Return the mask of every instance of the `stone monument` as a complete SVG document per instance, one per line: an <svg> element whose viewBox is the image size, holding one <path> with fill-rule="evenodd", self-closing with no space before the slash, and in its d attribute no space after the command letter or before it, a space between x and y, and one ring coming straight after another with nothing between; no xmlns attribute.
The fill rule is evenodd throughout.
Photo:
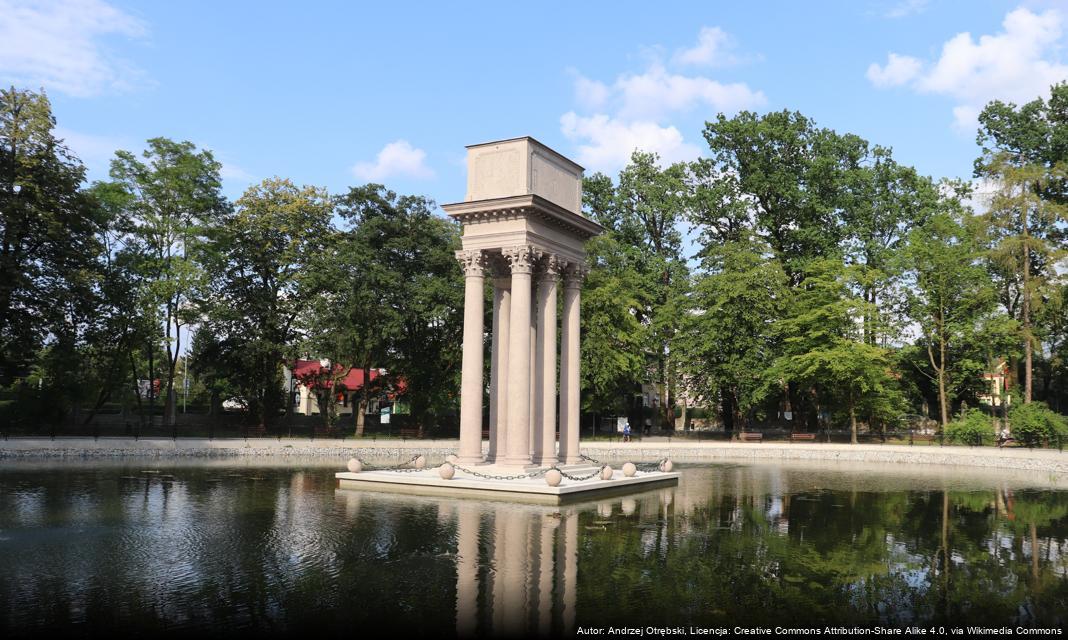
<svg viewBox="0 0 1068 640"><path fill-rule="evenodd" d="M581 215L583 168L532 138L525 137L467 146L467 190L464 202L444 205L443 209L463 226L462 249L456 253L466 273L460 427L459 464L487 463L510 468L580 464L579 433L580 290L586 274L584 242L604 231L601 226ZM488 454L482 452L484 291L486 277L493 278L493 294ZM559 409L557 405L557 303L560 279L563 283L562 322L559 329L560 351ZM556 447L557 417L559 421L559 454Z"/></svg>
<svg viewBox="0 0 1068 640"><path fill-rule="evenodd" d="M442 207L463 226L462 249L456 253L465 271L465 293L459 449L433 470L425 468L426 458L420 455L398 465L377 468L353 457L347 471L335 473L340 489L376 490L425 495L459 495L558 504L595 493L631 493L679 481L668 461L624 465L622 473L607 464L583 458L579 449L580 370L580 290L586 273L584 243L604 230L581 214L582 167L529 137L468 146L468 181L465 201ZM488 451L483 455L482 432L484 381L484 303L487 277L493 281ZM562 318L557 318L560 279L563 283ZM557 385L558 320L560 379ZM557 420L559 424L559 452L557 448Z"/></svg>

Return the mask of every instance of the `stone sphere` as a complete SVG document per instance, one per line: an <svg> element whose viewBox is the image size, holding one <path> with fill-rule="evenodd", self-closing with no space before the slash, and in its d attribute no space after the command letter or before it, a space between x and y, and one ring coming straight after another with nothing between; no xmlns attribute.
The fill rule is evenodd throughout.
<svg viewBox="0 0 1068 640"><path fill-rule="evenodd" d="M604 480L611 480L613 476L614 472L610 465L606 465L602 468L600 476Z"/></svg>
<svg viewBox="0 0 1068 640"><path fill-rule="evenodd" d="M632 477L636 475L637 469L635 465L631 462L627 462L623 465L622 470L626 477Z"/></svg>
<svg viewBox="0 0 1068 640"><path fill-rule="evenodd" d="M361 461L355 458L350 458L347 463L347 467L348 471L354 473L358 473L362 471L362 465Z"/></svg>
<svg viewBox="0 0 1068 640"><path fill-rule="evenodd" d="M554 468L547 471L545 475L545 479L548 485L554 487L559 486L562 480L562 475L560 471Z"/></svg>
<svg viewBox="0 0 1068 640"><path fill-rule="evenodd" d="M459 457L455 454L449 453L445 458L446 461L450 463L454 463L458 461Z"/></svg>
<svg viewBox="0 0 1068 640"><path fill-rule="evenodd" d="M665 459L660 466L660 470L664 472L671 472L673 468L673 462L669 459Z"/></svg>
<svg viewBox="0 0 1068 640"><path fill-rule="evenodd" d="M426 460L425 456L421 455L415 459L414 464L415 468L420 469L424 469L426 466Z"/></svg>
<svg viewBox="0 0 1068 640"><path fill-rule="evenodd" d="M439 473L441 478L445 480L450 480L454 477L455 473L455 469L452 464L446 462L439 467Z"/></svg>

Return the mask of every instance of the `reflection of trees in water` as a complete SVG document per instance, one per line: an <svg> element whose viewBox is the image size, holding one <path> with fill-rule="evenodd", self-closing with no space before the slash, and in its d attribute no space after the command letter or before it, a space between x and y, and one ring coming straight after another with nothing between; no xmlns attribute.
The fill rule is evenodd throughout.
<svg viewBox="0 0 1068 640"><path fill-rule="evenodd" d="M544 507L334 490L329 472L279 470L178 469L134 480L119 480L123 472L51 471L13 483L0 476L0 529L6 553L0 554L0 626L27 632L76 623L134 631L248 629L283 631L324 628L338 634L385 625L405 634L513 635L573 633L576 625L752 625L774 623L874 623L1063 624L1068 597L1068 493L1004 488L944 492L930 479L917 491L861 475L833 479L777 467L722 466L686 469L680 486L566 507Z"/></svg>
<svg viewBox="0 0 1068 640"><path fill-rule="evenodd" d="M740 467L705 474L704 500L689 500L684 509L669 510L669 516L643 501L634 515L617 519L615 528L586 534L581 541L579 615L583 624L647 623L721 625L783 623L890 624L963 622L979 624L1062 624L1068 596L1064 550L1068 523L1068 495L1059 491L1012 492L871 491L869 482L858 482L865 490L838 487L833 491L812 489L786 473ZM696 495L689 476L676 493ZM655 534L656 544L648 544L650 533Z"/></svg>

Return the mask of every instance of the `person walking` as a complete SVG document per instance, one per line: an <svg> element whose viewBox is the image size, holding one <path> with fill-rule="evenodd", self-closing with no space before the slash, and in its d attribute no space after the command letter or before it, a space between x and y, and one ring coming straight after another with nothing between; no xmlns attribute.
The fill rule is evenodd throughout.
<svg viewBox="0 0 1068 640"><path fill-rule="evenodd" d="M631 442L631 428L629 422L625 422L623 429L623 442Z"/></svg>

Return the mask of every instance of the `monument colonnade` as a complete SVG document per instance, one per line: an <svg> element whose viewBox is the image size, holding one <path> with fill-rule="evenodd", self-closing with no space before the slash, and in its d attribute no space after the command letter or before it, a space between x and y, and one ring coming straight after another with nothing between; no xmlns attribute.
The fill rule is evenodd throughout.
<svg viewBox="0 0 1068 640"><path fill-rule="evenodd" d="M489 410L489 447L484 461L509 466L579 464L580 294L586 268L546 249L529 244L502 248L499 252L471 249L456 252L465 272L464 336L461 391L461 429L458 462L470 464L483 461L481 442L482 426L484 285L487 277L493 281ZM562 325L560 329L559 408L557 404L557 308L561 278L563 282ZM559 456L557 452L557 419L559 419Z"/></svg>
<svg viewBox="0 0 1068 640"><path fill-rule="evenodd" d="M505 467L543 466L579 463L580 351L580 290L586 271L585 241L603 232L603 227L582 215L582 167L532 138L524 137L467 146L467 190L464 202L442 205L446 212L463 226L462 249L456 253L466 273L461 398L459 464L475 464L484 461ZM482 454L484 306L486 278L493 281L491 341L489 447L485 459ZM559 405L557 409L557 311L562 279L562 320L559 325ZM559 456L556 450L557 417L560 436Z"/></svg>

